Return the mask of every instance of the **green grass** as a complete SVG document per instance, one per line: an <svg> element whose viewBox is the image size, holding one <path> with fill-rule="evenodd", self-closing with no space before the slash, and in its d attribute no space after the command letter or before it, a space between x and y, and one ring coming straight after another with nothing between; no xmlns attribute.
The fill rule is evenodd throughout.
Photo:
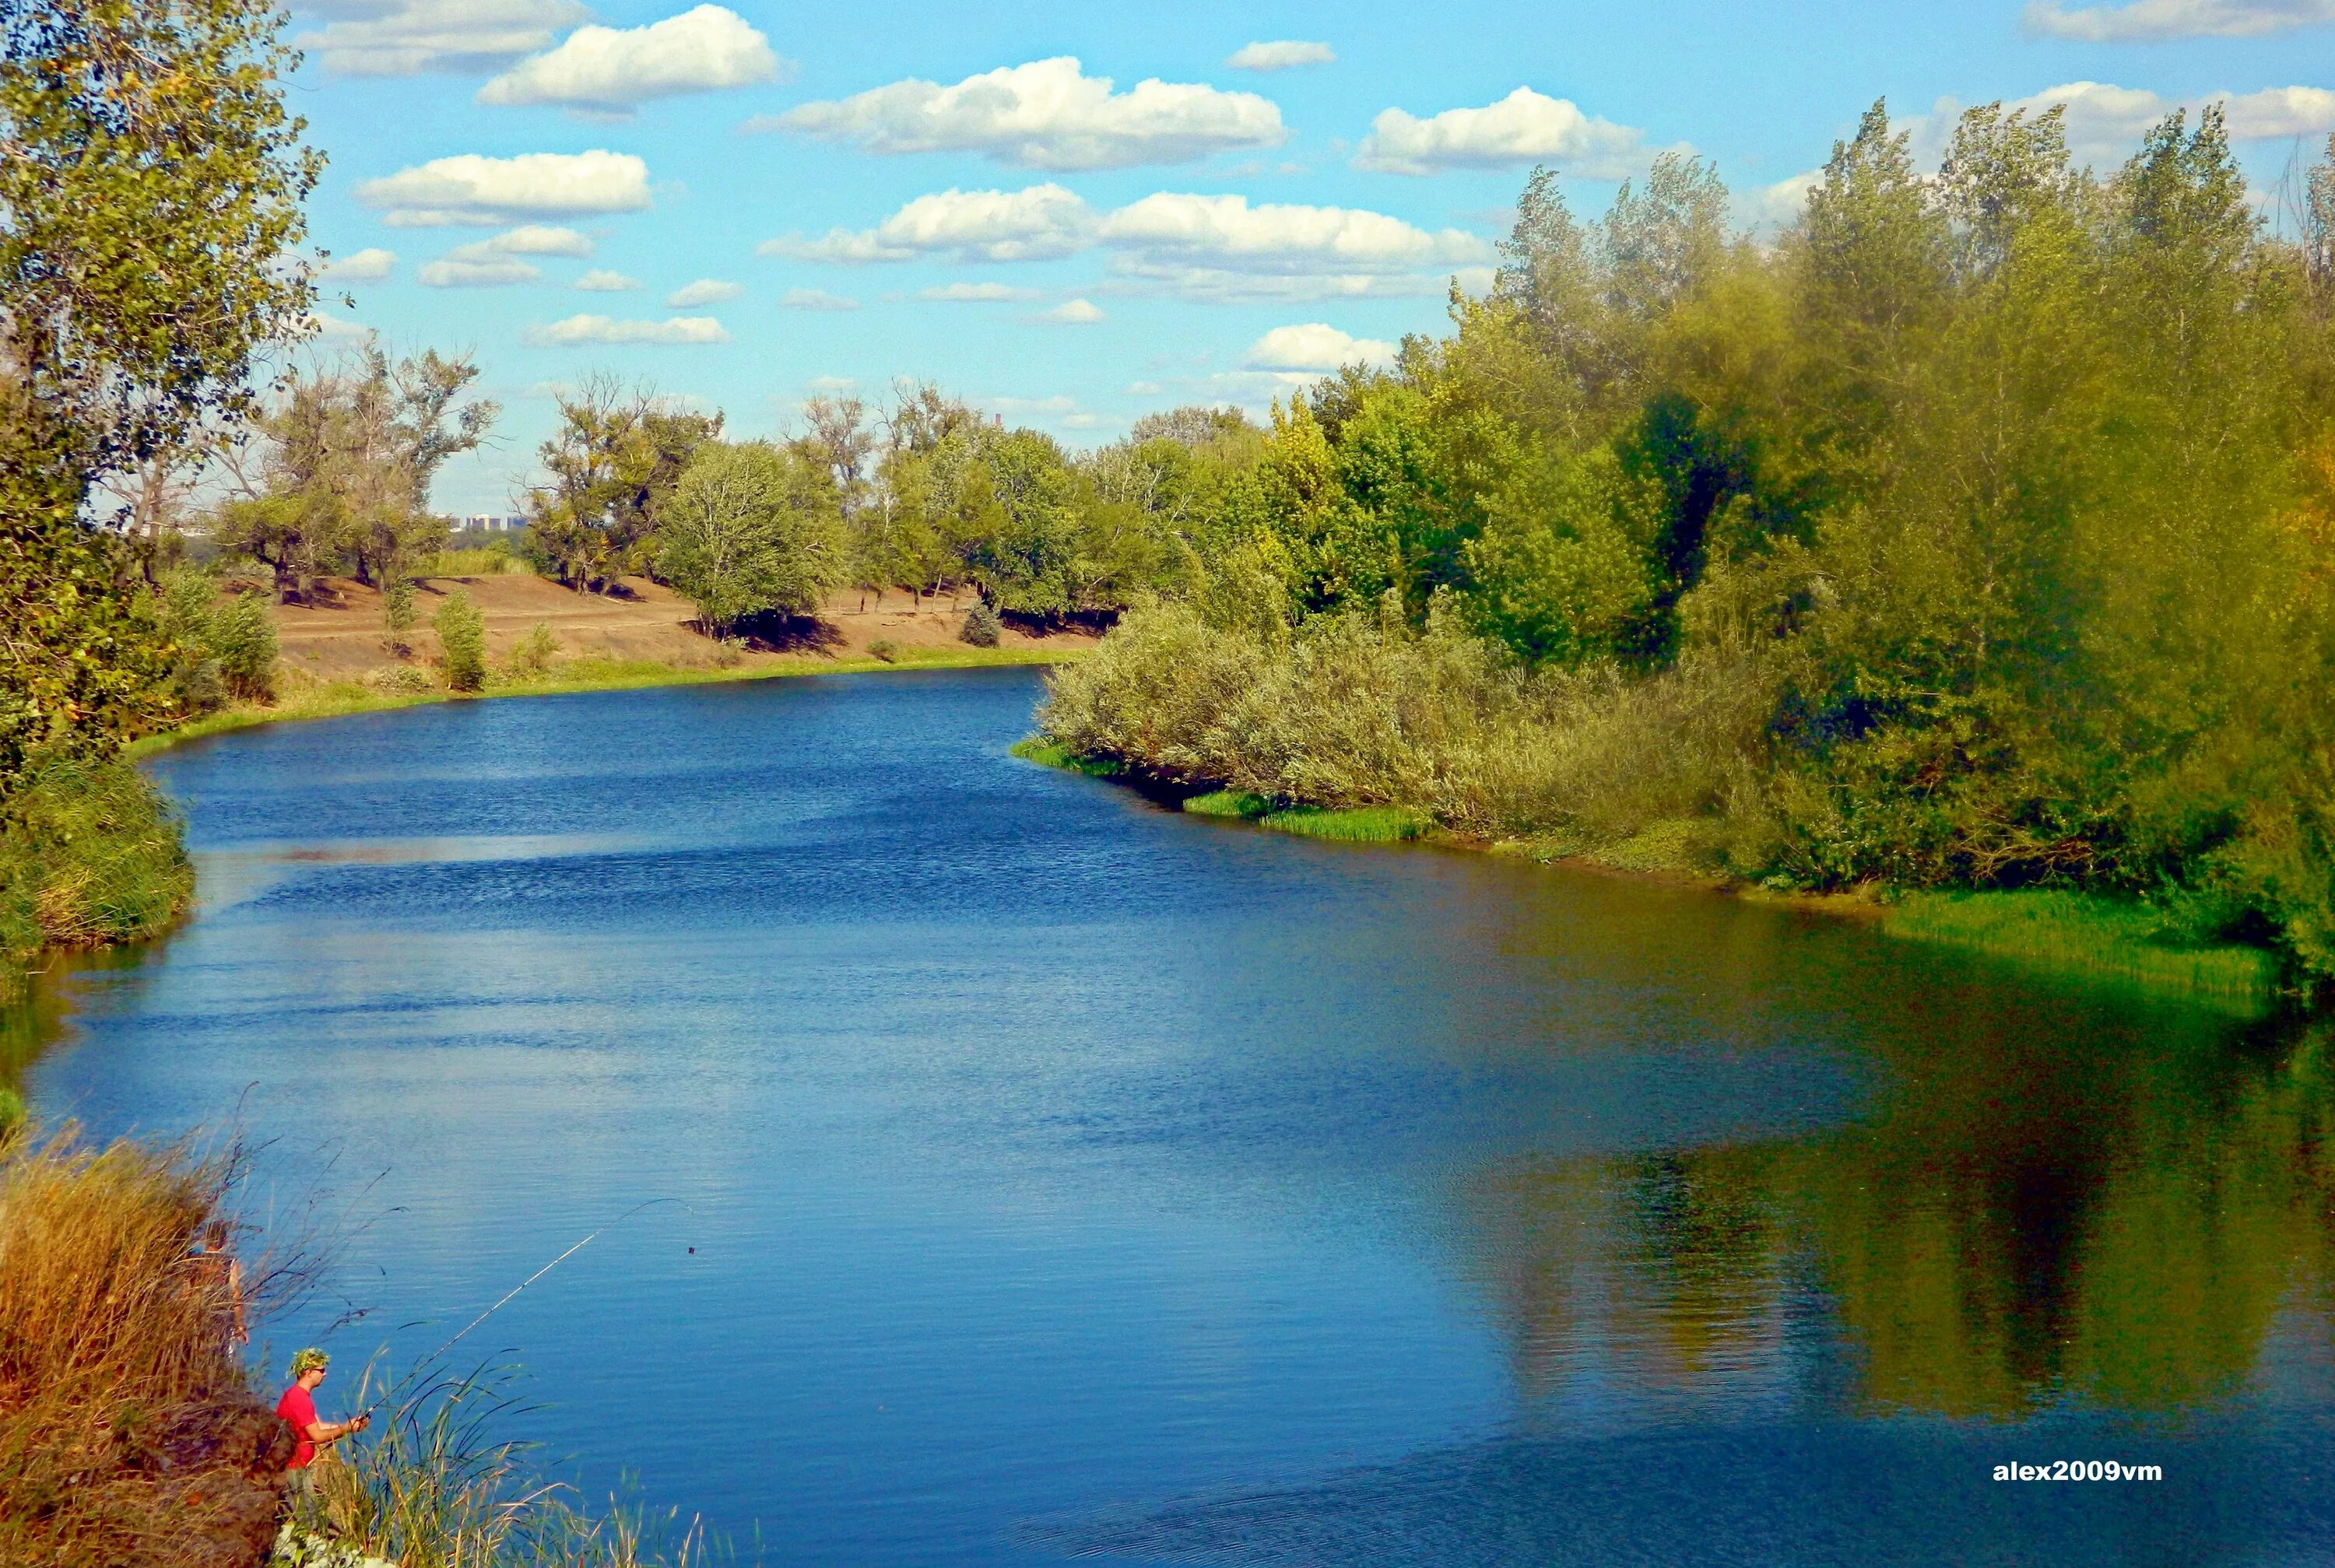
<svg viewBox="0 0 2335 1568"><path fill-rule="evenodd" d="M1427 817L1407 808L1383 806L1333 809L1298 806L1276 809L1267 798L1243 791L1223 789L1187 799L1182 808L1187 813L1222 819L1248 821L1269 829L1328 840L1363 843L1384 843L1411 840L1422 837L1432 825Z"/></svg>
<svg viewBox="0 0 2335 1568"><path fill-rule="evenodd" d="M1124 776L1129 770L1126 764L1113 760L1083 758L1073 753L1061 744L1042 736L1033 735L1013 744L1009 750L1012 756L1043 766L1099 778L1116 778Z"/></svg>
<svg viewBox="0 0 2335 1568"><path fill-rule="evenodd" d="M153 786L126 762L87 763L60 760L43 766L10 799L10 820L0 830L0 1001L22 991L28 967L45 948L97 948L139 940L168 929L192 899L193 876L176 817Z"/></svg>
<svg viewBox="0 0 2335 1568"><path fill-rule="evenodd" d="M2166 994L2183 994L2252 1011L2268 1005L2277 992L2278 966L2272 953L2246 946L2182 947L2161 941L2156 914L2142 905L2071 892L2041 891L1915 895L1888 912L1883 929L1893 936L1965 947L2010 958L2039 969L2121 982Z"/></svg>
<svg viewBox="0 0 2335 1568"><path fill-rule="evenodd" d="M948 648L901 648L891 660L790 658L729 667L682 666L657 661L585 656L560 662L539 674L524 675L494 670L484 692L457 694L439 688L421 692L387 692L357 681L317 682L286 690L273 705L239 704L134 742L128 751L133 760L193 740L269 723L395 710L427 703L751 680L892 671L1051 665L1080 656L1078 652L1025 648L999 650Z"/></svg>

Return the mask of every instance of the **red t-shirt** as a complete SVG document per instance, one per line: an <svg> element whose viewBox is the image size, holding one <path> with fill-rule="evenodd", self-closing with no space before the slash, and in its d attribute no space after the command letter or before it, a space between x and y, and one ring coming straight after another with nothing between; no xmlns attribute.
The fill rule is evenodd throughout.
<svg viewBox="0 0 2335 1568"><path fill-rule="evenodd" d="M311 1392L295 1382L283 1394L276 1408L277 1416L292 1425L297 1437L297 1444L286 1468L296 1469L310 1466L315 1455L315 1445L308 1436L308 1428L318 1422L318 1418Z"/></svg>

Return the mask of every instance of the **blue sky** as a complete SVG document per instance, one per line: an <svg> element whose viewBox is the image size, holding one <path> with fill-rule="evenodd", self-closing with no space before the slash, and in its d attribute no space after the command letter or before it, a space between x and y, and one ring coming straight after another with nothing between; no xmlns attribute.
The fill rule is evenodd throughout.
<svg viewBox="0 0 2335 1568"><path fill-rule="evenodd" d="M1291 383L1442 323L1449 278L1478 287L1518 186L1535 161L1560 169L1577 209L1593 213L1659 150L1683 145L1715 161L1745 223L1771 222L1876 95L1928 145L1957 104L2065 100L2078 155L2107 166L2165 110L2224 96L2249 173L2266 189L2298 150L2335 131L2335 0L2141 0L2136 5L1271 5L925 6L877 1L816 8L634 0L310 0L292 25L307 58L291 97L331 161L312 208L313 238L335 259L326 348L368 327L394 347L470 351L506 411L493 447L441 475L436 501L453 512L506 510L552 420L551 391L604 370L724 411L739 435L784 431L806 396L842 388L878 400L896 377L927 378L1077 447L1113 439L1141 413L1190 401L1261 407Z"/></svg>

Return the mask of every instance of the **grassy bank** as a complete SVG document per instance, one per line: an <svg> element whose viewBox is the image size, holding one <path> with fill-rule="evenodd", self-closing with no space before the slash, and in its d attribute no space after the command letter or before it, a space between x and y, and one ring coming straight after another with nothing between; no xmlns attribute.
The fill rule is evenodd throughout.
<svg viewBox="0 0 2335 1568"><path fill-rule="evenodd" d="M1785 894L1715 876L1697 851L1694 822L1662 822L1641 833L1587 853L1560 840L1485 840L1454 834L1449 841L1519 853L1546 863L1574 861L1640 875L1690 880L1765 900L1838 914L1847 905L1895 938L1986 952L2047 973L2109 982L2250 1013L2270 1008L2280 998L2281 968L2275 954L2249 945L2183 944L2173 938L2157 913L2139 904L2063 890L1913 894L1892 905L1833 895ZM1335 809L1279 804L1255 792L1220 788L1186 795L1170 782L1152 781L1186 813L1332 840L1383 843L1416 840L1438 830L1423 812L1389 805ZM1108 779L1134 779L1137 770L1118 759L1080 756L1062 741L1036 735L1012 747L1013 754L1042 765Z"/></svg>
<svg viewBox="0 0 2335 1568"><path fill-rule="evenodd" d="M358 681L303 682L286 678L275 703L239 703L166 731L142 738L128 750L134 760L184 741L279 721L328 718L450 702L872 672L1054 665L1079 655L1042 650L933 649L904 647L889 659L785 658L750 665L684 665L655 661L588 657L562 661L539 674L496 672L480 692L457 693L440 687L389 688Z"/></svg>
<svg viewBox="0 0 2335 1568"><path fill-rule="evenodd" d="M272 1412L274 1384L246 1367L231 1335L236 1308L230 1275L189 1268L193 1240L227 1215L239 1158L127 1142L98 1147L70 1130L46 1137L21 1127L0 1137L0 1561L16 1568L257 1568L276 1551L291 1431ZM701 1532L635 1511L586 1512L571 1491L530 1473L519 1447L491 1435L493 1412L510 1407L508 1379L423 1377L403 1380L366 1433L318 1474L321 1503L275 1563L346 1563L349 1552L416 1568L645 1568L667 1553L693 1563L704 1553ZM285 1305L304 1283L301 1268L247 1263L240 1282L247 1310L257 1316ZM354 1368L336 1399L344 1408L372 1400Z"/></svg>
<svg viewBox="0 0 2335 1568"><path fill-rule="evenodd" d="M2189 946L2167 944L2159 916L2146 906L2067 891L2031 891L1914 895L1889 910L1881 927L1894 937L1973 949L2046 971L2124 982L2156 992L2185 995L2251 1012L2269 1006L2277 996L2280 976L2274 955L2256 948L2233 945Z"/></svg>
<svg viewBox="0 0 2335 1568"><path fill-rule="evenodd" d="M174 922L192 899L193 876L174 815L156 789L125 761L92 763L59 759L38 769L13 798L0 831L0 1002L20 994L28 968L44 950L103 947L153 936Z"/></svg>

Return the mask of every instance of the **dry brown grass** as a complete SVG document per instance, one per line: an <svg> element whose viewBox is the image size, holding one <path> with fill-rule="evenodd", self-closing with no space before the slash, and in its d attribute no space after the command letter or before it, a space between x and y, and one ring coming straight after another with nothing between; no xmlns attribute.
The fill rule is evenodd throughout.
<svg viewBox="0 0 2335 1568"><path fill-rule="evenodd" d="M71 1128L49 1137L23 1131L0 1143L0 1562L26 1568L222 1568L260 1562L274 1532L288 1429L253 1397L229 1337L232 1315L223 1280L189 1267L189 1244L215 1215L237 1165L234 1155L201 1157L184 1148L91 1144Z"/></svg>

